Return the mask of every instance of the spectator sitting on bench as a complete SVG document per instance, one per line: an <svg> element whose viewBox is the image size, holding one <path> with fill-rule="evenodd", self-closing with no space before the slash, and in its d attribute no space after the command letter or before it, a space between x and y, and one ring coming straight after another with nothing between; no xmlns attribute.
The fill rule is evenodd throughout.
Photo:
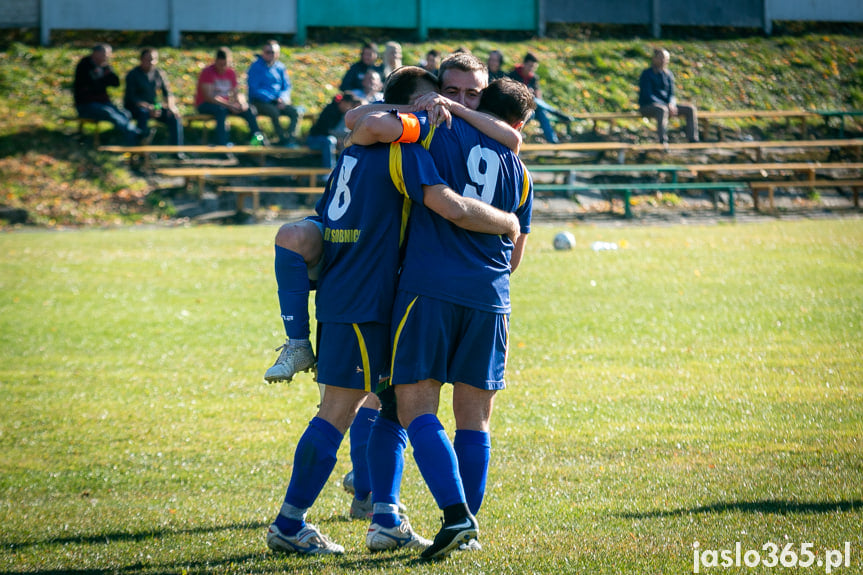
<svg viewBox="0 0 863 575"><path fill-rule="evenodd" d="M559 140L550 122L549 114L567 123L574 121L572 118L561 112L543 100L541 90L539 86L539 77L535 74L539 64L537 57L529 51L523 59L522 64L515 67L514 71L510 74L511 78L524 84L532 91L536 105L533 117L539 122L546 141L553 144L558 144Z"/></svg>
<svg viewBox="0 0 863 575"><path fill-rule="evenodd" d="M247 103L244 96L239 92L236 74L231 65L231 50L225 47L221 47L216 51L215 62L203 69L199 77L198 82L195 103L199 113L213 115L216 121L216 144L223 146L229 143L228 137L227 118L228 114L240 116L245 119L253 136L260 134L254 111Z"/></svg>
<svg viewBox="0 0 863 575"><path fill-rule="evenodd" d="M643 71L639 80L639 102L640 112L642 116L656 119L658 141L663 144L668 144L667 128L669 117L680 115L684 117L686 126L686 135L689 142L695 142L699 141L696 106L689 103L677 102L675 95L675 88L674 77L668 68L670 57L669 51L662 49L656 49L653 54L652 65Z"/></svg>
<svg viewBox="0 0 863 575"><path fill-rule="evenodd" d="M381 76L383 82L387 79L392 72L403 66L403 57L401 45L398 42L390 41L385 44L383 59L383 68Z"/></svg>
<svg viewBox="0 0 863 575"><path fill-rule="evenodd" d="M376 64L378 57L377 45L373 43L367 43L362 46L360 60L352 64L342 79L339 89L343 92L355 90L362 90L362 82L365 75L369 70L375 70L382 74L384 68Z"/></svg>
<svg viewBox="0 0 863 575"><path fill-rule="evenodd" d="M360 105L361 101L351 92L343 92L336 95L330 103L323 108L315 122L310 129L306 144L309 148L322 151L322 166L331 169L335 166L337 155L337 149L340 140L347 132L344 123L344 116L350 110Z"/></svg>
<svg viewBox="0 0 863 575"><path fill-rule="evenodd" d="M503 69L505 60L503 54L498 50L494 50L489 53L487 60L488 78L490 83L507 75L506 74Z"/></svg>
<svg viewBox="0 0 863 575"><path fill-rule="evenodd" d="M140 53L140 63L127 74L124 98L124 107L129 111L136 122L139 130L143 132L147 130L148 120L152 118L168 126L170 145L183 145L183 128L180 114L166 76L162 70L158 68L158 50L147 46Z"/></svg>
<svg viewBox="0 0 863 575"><path fill-rule="evenodd" d="M351 92L363 103L374 103L383 101L383 82L379 73L375 70L370 70L365 75L362 83L364 87L360 90L352 90Z"/></svg>
<svg viewBox="0 0 863 575"><path fill-rule="evenodd" d="M439 74L440 59L440 52L435 49L430 49L426 54L424 59L418 64L418 66L430 72L436 76Z"/></svg>
<svg viewBox="0 0 863 575"><path fill-rule="evenodd" d="M112 50L109 44L98 44L92 48L91 54L82 58L76 68L73 86L74 103L79 117L99 121L108 121L123 132L125 145L129 146L134 145L143 138L146 144L152 137L152 133L143 132L132 124L130 116L112 103L107 91L107 87L118 87L121 81L110 65Z"/></svg>
<svg viewBox="0 0 863 575"><path fill-rule="evenodd" d="M291 103L292 82L284 64L279 61L280 53L280 45L274 40L268 40L263 47L262 52L250 67L247 74L247 79L250 100L257 112L270 118L280 144L287 146L296 145L297 134L299 126L299 111ZM289 120L287 136L280 123L280 116L287 116Z"/></svg>

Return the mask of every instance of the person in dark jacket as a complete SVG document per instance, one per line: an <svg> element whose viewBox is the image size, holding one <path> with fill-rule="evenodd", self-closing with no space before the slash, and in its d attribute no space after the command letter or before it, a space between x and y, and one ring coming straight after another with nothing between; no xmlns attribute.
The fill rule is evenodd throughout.
<svg viewBox="0 0 863 575"><path fill-rule="evenodd" d="M327 168L334 168L337 157L337 148L340 136L346 135L347 131L344 126L344 117L346 112L358 106L362 103L352 92L343 92L336 95L328 105L322 110L317 119L310 129L306 144L309 148L322 151L322 165Z"/></svg>
<svg viewBox="0 0 863 575"><path fill-rule="evenodd" d="M351 65L342 80L339 88L341 92L346 92L363 89L362 81L367 71L372 69L377 71L383 78L383 67L376 64L378 56L378 50L376 45L372 43L365 43L361 50L360 60Z"/></svg>
<svg viewBox="0 0 863 575"><path fill-rule="evenodd" d="M685 119L686 127L686 135L689 142L698 142L697 112L695 105L690 103L677 102L675 94L675 85L674 76L668 68L670 57L669 51L662 49L656 49L653 54L652 65L641 73L639 84L639 108L642 116L655 119L657 123L657 134L659 142L664 144L668 143L667 129L669 117L680 115Z"/></svg>
<svg viewBox="0 0 863 575"><path fill-rule="evenodd" d="M82 58L77 65L73 85L74 103L79 117L102 121L108 121L123 133L125 145L134 145L141 139L144 133L130 122L130 116L112 103L107 91L108 87L119 87L120 79L109 64L113 49L107 44L97 44L92 49L91 54Z"/></svg>
<svg viewBox="0 0 863 575"><path fill-rule="evenodd" d="M166 125L169 131L169 144L174 145L183 145L183 128L180 114L166 76L164 72L158 68L158 51L150 46L141 50L140 55L140 64L127 73L124 98L124 107L129 111L136 122L139 130L146 131L149 119L153 119Z"/></svg>

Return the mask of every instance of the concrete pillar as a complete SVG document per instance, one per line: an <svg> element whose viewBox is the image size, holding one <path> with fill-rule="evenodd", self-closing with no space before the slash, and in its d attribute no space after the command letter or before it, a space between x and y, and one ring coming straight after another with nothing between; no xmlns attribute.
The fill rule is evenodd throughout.
<svg viewBox="0 0 863 575"><path fill-rule="evenodd" d="M48 0L39 0L39 13L40 35L40 44L47 47L50 43L51 24L48 20L48 13L47 6Z"/></svg>
<svg viewBox="0 0 863 575"><path fill-rule="evenodd" d="M661 38L661 0L651 0L651 33L654 38Z"/></svg>
<svg viewBox="0 0 863 575"><path fill-rule="evenodd" d="M300 46L305 45L307 37L307 30L305 16L304 12L305 0L296 0L296 32L294 38L294 44Z"/></svg>
<svg viewBox="0 0 863 575"><path fill-rule="evenodd" d="M416 8L417 6L417 35L418 41L423 42L428 39L428 30L426 14L426 10L427 2L424 0L417 0Z"/></svg>

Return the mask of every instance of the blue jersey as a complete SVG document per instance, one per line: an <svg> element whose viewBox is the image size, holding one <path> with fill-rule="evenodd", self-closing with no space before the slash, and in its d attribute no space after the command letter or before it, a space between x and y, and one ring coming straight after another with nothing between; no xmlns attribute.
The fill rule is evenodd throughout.
<svg viewBox="0 0 863 575"><path fill-rule="evenodd" d="M509 276L513 243L505 236L469 232L456 226L419 204L413 205L409 225L409 236L399 289L440 299L468 307L498 313L510 313ZM504 211L517 214L521 224L521 233L529 233L533 192L532 181L527 170L514 152L455 117L451 129L441 126L433 131L429 150L441 175L455 191L466 197L478 199Z"/></svg>
<svg viewBox="0 0 863 575"><path fill-rule="evenodd" d="M443 184L428 151L419 145L380 144L372 146L352 146L345 149L330 177L324 194L315 208L323 223L323 266L316 293L316 316L319 322L341 323L390 322L407 219L412 199L421 204L423 197L422 185Z"/></svg>

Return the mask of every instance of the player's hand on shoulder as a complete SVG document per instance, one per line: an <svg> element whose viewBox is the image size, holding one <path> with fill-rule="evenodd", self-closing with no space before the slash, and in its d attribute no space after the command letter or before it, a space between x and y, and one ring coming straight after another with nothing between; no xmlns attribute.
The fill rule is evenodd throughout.
<svg viewBox="0 0 863 575"><path fill-rule="evenodd" d="M424 111L428 113L430 123L436 126L446 122L448 127L451 127L451 117L452 119L451 106L455 103L450 100L437 93L427 93L416 100L413 104L414 111Z"/></svg>
<svg viewBox="0 0 863 575"><path fill-rule="evenodd" d="M513 244L515 244L521 234L520 229L520 223L518 217L513 213L509 213L509 220L510 228L506 235L509 237Z"/></svg>
<svg viewBox="0 0 863 575"><path fill-rule="evenodd" d="M445 106L436 104L428 113L429 121L431 125L438 126L443 123L446 123L447 128L451 128L452 122L452 115L449 109Z"/></svg>

